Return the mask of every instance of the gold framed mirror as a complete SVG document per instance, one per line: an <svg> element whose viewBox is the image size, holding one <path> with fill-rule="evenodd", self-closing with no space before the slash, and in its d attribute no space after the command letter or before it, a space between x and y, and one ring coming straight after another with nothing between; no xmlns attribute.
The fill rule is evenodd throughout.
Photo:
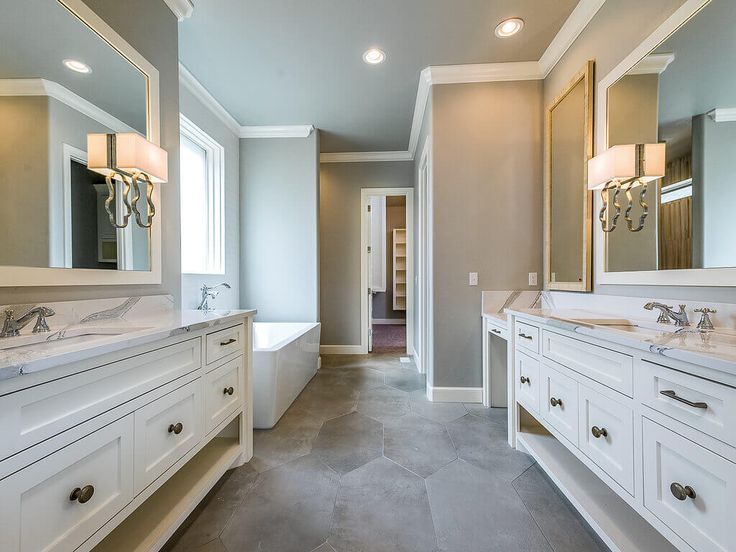
<svg viewBox="0 0 736 552"><path fill-rule="evenodd" d="M594 61L590 60L574 77L546 109L545 132L545 289L588 292L592 290L592 195L587 188L587 162L593 155L593 83Z"/></svg>

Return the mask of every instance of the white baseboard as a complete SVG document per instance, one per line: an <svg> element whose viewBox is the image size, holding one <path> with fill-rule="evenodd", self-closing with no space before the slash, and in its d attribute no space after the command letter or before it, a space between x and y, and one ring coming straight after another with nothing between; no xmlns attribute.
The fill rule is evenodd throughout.
<svg viewBox="0 0 736 552"><path fill-rule="evenodd" d="M320 345L320 354L365 354L361 346L359 345Z"/></svg>
<svg viewBox="0 0 736 552"><path fill-rule="evenodd" d="M372 322L375 325L406 325L406 319L373 319Z"/></svg>
<svg viewBox="0 0 736 552"><path fill-rule="evenodd" d="M477 403L482 403L482 387L475 388L461 387L434 387L427 385L427 396L430 401L437 402L454 402Z"/></svg>

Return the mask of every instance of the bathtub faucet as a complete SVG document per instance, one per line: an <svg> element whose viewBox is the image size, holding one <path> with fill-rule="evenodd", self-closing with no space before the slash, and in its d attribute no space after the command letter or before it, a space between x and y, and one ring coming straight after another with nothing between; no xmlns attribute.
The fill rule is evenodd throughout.
<svg viewBox="0 0 736 552"><path fill-rule="evenodd" d="M201 302L197 308L198 310L209 311L214 309L209 306L209 299L215 299L221 291L217 288L224 287L231 290L231 287L228 283L224 282L214 286L208 286L207 284L203 284L201 288Z"/></svg>

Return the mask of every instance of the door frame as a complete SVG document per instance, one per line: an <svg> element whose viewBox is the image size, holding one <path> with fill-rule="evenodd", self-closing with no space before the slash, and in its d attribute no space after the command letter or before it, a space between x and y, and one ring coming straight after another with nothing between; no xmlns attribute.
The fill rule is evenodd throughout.
<svg viewBox="0 0 736 552"><path fill-rule="evenodd" d="M432 258L433 254L432 239L432 174L431 137L427 137L423 145L419 161L416 166L417 198L417 282L418 286L417 305L417 341L414 356L415 362L420 372L427 374L427 381L429 385L433 380L433 333L432 322L433 318L432 281ZM426 180L422 176L422 171L426 171Z"/></svg>
<svg viewBox="0 0 736 552"><path fill-rule="evenodd" d="M361 188L361 242L360 249L361 261L360 284L361 338L360 347L362 354L368 354L369 309L368 300L368 232L365 214L370 196L402 196L406 198L407 267L406 337L407 348L405 353L411 356L414 346L413 342L414 320L414 188Z"/></svg>

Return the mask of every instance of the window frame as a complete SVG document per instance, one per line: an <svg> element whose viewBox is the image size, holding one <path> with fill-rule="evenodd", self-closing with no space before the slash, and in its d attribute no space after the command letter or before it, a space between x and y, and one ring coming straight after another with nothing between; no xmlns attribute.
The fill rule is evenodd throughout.
<svg viewBox="0 0 736 552"><path fill-rule="evenodd" d="M207 204L206 208L207 218L207 238L206 267L204 271L187 271L182 264L181 268L182 274L225 275L225 216L224 147L184 115L180 113L180 140L186 138L205 151L206 185ZM182 186L180 193L185 193ZM184 223L183 217L179 224Z"/></svg>

